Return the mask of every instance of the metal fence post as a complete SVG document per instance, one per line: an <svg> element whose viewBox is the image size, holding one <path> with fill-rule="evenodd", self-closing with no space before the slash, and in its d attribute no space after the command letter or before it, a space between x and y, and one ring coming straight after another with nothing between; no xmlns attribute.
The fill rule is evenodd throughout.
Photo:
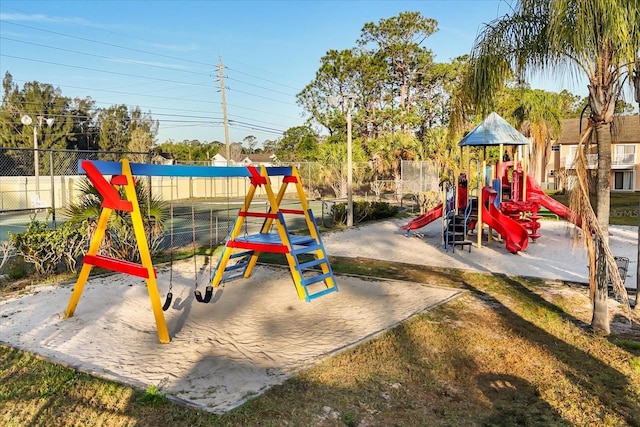
<svg viewBox="0 0 640 427"><path fill-rule="evenodd" d="M51 149L49 152L50 181L51 187L50 193L51 201L50 205L52 214L52 223L53 229L57 229L56 218L56 213L55 190L55 184L53 155L53 151Z"/></svg>

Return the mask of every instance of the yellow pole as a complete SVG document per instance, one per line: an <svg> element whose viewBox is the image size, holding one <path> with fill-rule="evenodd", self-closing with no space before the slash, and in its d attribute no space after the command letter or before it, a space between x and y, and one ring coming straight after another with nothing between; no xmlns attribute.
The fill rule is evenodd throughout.
<svg viewBox="0 0 640 427"><path fill-rule="evenodd" d="M64 317L67 318L72 317L76 308L91 270L93 266L90 264L83 264L82 268L68 304ZM112 212L112 209L104 207L102 210L88 250L86 255L96 255L98 251L105 234L109 218Z"/></svg>
<svg viewBox="0 0 640 427"><path fill-rule="evenodd" d="M169 343L170 339L168 330L162 309L162 305L150 253L143 222L135 190L135 186L131 172L130 166L127 159L122 159L122 170L123 174L126 178L125 192L127 199L131 202L132 206L131 218L142 265L147 269L148 275L146 283L156 323L159 341L162 343Z"/></svg>

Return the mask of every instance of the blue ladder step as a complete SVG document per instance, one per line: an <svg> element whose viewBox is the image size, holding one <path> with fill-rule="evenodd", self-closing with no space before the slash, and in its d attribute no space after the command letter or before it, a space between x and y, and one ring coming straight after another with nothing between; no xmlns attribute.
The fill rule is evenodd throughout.
<svg viewBox="0 0 640 427"><path fill-rule="evenodd" d="M248 265L248 261L244 262L240 262L232 265L228 265L225 269L224 271L231 271L243 268L247 269L246 268Z"/></svg>
<svg viewBox="0 0 640 427"><path fill-rule="evenodd" d="M303 278L301 279L301 283L305 286L322 281L326 280L328 278L333 278L333 273L331 272L327 272L329 273L326 273L311 277L307 278ZM335 283L335 278L334 281Z"/></svg>
<svg viewBox="0 0 640 427"><path fill-rule="evenodd" d="M335 286L333 287L324 289L309 295L305 299L308 303L311 300L327 294L333 292L337 292L338 288Z"/></svg>
<svg viewBox="0 0 640 427"><path fill-rule="evenodd" d="M298 264L298 269L301 270L311 268L325 263L328 264L328 260L325 258L321 258L319 259L315 259L307 262L301 263Z"/></svg>
<svg viewBox="0 0 640 427"><path fill-rule="evenodd" d="M254 253L254 251L246 251L242 252L239 252L235 253L230 256L230 259L233 259L242 257L246 256L249 257L253 255Z"/></svg>
<svg viewBox="0 0 640 427"><path fill-rule="evenodd" d="M318 250L323 248L323 246L316 243L316 244L300 247L302 248L293 249L289 252L293 255L295 255L307 253Z"/></svg>

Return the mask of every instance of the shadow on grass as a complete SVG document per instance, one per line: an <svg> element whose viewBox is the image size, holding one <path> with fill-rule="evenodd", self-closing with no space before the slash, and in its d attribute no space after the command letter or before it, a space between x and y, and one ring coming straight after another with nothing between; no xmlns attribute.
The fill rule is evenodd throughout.
<svg viewBox="0 0 640 427"><path fill-rule="evenodd" d="M572 425L558 414L553 407L543 400L536 388L526 380L512 375L487 373L476 376L476 381L481 391L492 403L495 414L483 420L482 425L511 427L509 426L550 426L567 426Z"/></svg>
<svg viewBox="0 0 640 427"><path fill-rule="evenodd" d="M638 400L632 398L629 394L630 380L622 373L584 351L558 338L527 320L486 291L465 280L464 287L477 296L483 299L492 299L494 303L494 311L502 316L515 333L544 349L567 366L563 373L576 385L581 388L590 396L596 396L607 408L621 417L630 425L640 425L640 418ZM497 289L493 291L499 296L511 293L515 293L524 304L532 304L558 316L564 321L574 324L587 332L590 326L574 317L557 306L549 302L523 285L516 279L503 275L496 275L492 278L499 281L498 285L504 286L503 294Z"/></svg>

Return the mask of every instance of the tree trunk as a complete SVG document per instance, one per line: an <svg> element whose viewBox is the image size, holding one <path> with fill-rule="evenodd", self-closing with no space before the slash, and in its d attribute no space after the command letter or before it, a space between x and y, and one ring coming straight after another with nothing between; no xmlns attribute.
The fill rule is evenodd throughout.
<svg viewBox="0 0 640 427"><path fill-rule="evenodd" d="M611 160L611 142L610 127L608 123L595 123L598 155L598 164L596 190L597 205L596 210L597 219L603 234L603 238L608 242L608 228L610 209L610 182ZM603 242L596 240L596 273L593 300L593 315L591 325L594 331L606 334L610 333L607 302L608 296L607 269L604 255Z"/></svg>
<svg viewBox="0 0 640 427"><path fill-rule="evenodd" d="M596 192L596 197L597 201L596 212L599 224L605 237L608 238L608 229L610 213L610 184L611 162L611 144L610 123L596 123L595 128L597 141L598 161Z"/></svg>
<svg viewBox="0 0 640 427"><path fill-rule="evenodd" d="M593 309L591 325L594 332L600 333L608 335L610 331L608 308L608 294L607 267L602 243L597 237L595 246L596 248L596 284L593 299Z"/></svg>

